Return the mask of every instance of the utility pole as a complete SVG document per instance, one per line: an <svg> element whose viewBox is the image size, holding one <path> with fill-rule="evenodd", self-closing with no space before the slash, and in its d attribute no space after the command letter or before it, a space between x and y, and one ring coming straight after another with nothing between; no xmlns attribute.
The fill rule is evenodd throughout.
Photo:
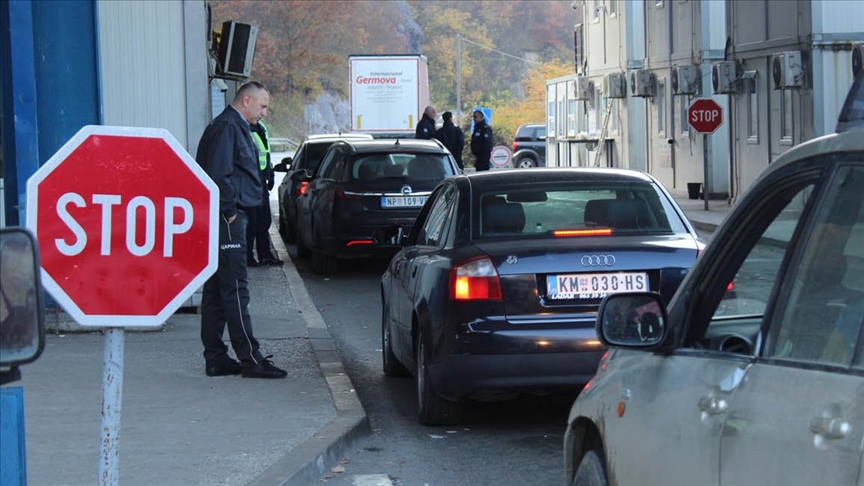
<svg viewBox="0 0 864 486"><path fill-rule="evenodd" d="M456 108L457 124L461 121L462 114L461 91L462 70L461 69L461 35L457 33L456 44Z"/></svg>

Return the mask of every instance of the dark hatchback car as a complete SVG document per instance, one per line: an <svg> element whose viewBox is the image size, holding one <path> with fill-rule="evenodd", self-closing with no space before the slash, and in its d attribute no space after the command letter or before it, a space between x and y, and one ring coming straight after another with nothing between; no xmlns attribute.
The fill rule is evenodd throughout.
<svg viewBox="0 0 864 486"><path fill-rule="evenodd" d="M376 233L376 245L401 245L381 279L383 372L389 376L415 374L419 402L418 417L423 424L455 423L461 419L464 398L506 397L523 390L577 389L593 376L604 349L593 330L600 299L615 292L652 291L671 298L704 245L680 208L658 181L643 172L611 169L552 169L543 168L479 173L450 178L437 187L410 230L392 226Z"/></svg>
<svg viewBox="0 0 864 486"><path fill-rule="evenodd" d="M724 485L864 485L864 73L858 75L838 121L838 132L798 145L771 162L734 206L672 300L648 292L610 296L602 303L597 320L597 336L611 347L593 379L576 398L568 419L564 442L566 484L575 486L617 484ZM730 280L736 283L736 296L729 300L726 289Z"/></svg>
<svg viewBox="0 0 864 486"><path fill-rule="evenodd" d="M545 166L546 146L546 126L543 124L523 124L517 130L512 147L513 154L512 158L514 167L519 168L523 168L540 167Z"/></svg>
<svg viewBox="0 0 864 486"><path fill-rule="evenodd" d="M286 242L292 243L296 242L297 236L296 228L297 216L296 200L305 190L309 182L300 180L292 175L304 169L309 176L314 177L322 159L328 148L334 143L341 140L371 140L373 136L366 134L345 133L347 134L318 134L308 136L298 148L293 157L287 157L274 166L274 171L286 173L277 191L279 212L278 225L280 234Z"/></svg>
<svg viewBox="0 0 864 486"><path fill-rule="evenodd" d="M440 142L436 140L397 139L391 140L343 141L334 143L325 155L316 177L300 174L298 182L309 182L306 190L297 200L299 214L298 227L299 231L298 256L312 256L313 270L322 275L336 272L339 259L371 257L391 257L396 250L372 246L372 235L375 230L391 224L411 225L434 187L444 179L460 172L452 156Z"/></svg>

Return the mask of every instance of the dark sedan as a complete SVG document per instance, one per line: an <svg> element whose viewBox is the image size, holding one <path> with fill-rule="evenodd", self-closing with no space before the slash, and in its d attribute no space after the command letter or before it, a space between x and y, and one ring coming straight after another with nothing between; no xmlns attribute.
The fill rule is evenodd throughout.
<svg viewBox="0 0 864 486"><path fill-rule="evenodd" d="M293 176L304 170L307 179L315 176L323 157L330 145L340 140L371 140L372 136L368 134L347 133L343 134L322 134L310 135L303 142L292 157L287 157L274 166L274 171L286 173L278 189L278 226L280 234L286 242L293 243L297 241L297 214L296 199L305 192L308 182L301 177Z"/></svg>
<svg viewBox="0 0 864 486"><path fill-rule="evenodd" d="M308 182L305 192L297 199L299 218L298 255L303 256L312 255L313 271L322 274L330 274L336 271L339 259L374 257L391 257L395 250L372 245L372 235L375 230L391 224L411 225L434 187L445 178L461 172L452 156L438 140L397 139L392 140L338 141L327 150L316 177L301 178L301 182Z"/></svg>
<svg viewBox="0 0 864 486"><path fill-rule="evenodd" d="M382 277L382 340L384 373L391 376L413 373L416 377L420 422L426 424L456 423L461 419L463 399L507 396L522 390L577 389L593 376L604 350L593 327L600 300L611 293L651 291L670 299L705 245L668 192L652 176L636 171L609 169L538 169L478 173L449 178L437 187L410 230L395 226L376 232L376 244L401 246Z"/></svg>

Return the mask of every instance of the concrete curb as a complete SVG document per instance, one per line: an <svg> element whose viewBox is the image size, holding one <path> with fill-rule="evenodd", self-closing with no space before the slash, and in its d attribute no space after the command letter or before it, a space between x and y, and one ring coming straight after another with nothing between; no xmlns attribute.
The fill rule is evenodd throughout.
<svg viewBox="0 0 864 486"><path fill-rule="evenodd" d="M248 484L250 486L305 486L313 483L335 465L355 441L371 432L367 416L353 385L339 357L323 318L315 306L296 268L289 260L282 268L287 278L291 294L306 322L308 336L321 371L329 387L336 411L336 417L317 433L297 446ZM282 258L290 258L280 236L271 232L271 240Z"/></svg>

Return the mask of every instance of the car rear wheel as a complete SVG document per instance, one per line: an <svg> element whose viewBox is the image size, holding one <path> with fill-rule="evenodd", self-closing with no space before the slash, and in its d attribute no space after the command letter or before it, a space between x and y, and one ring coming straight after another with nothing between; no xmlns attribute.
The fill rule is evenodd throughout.
<svg viewBox="0 0 864 486"><path fill-rule="evenodd" d="M537 162L531 157L524 157L519 159L516 164L518 168L532 168L538 166Z"/></svg>
<svg viewBox="0 0 864 486"><path fill-rule="evenodd" d="M417 346L416 371L416 383L418 399L418 421L424 425L447 425L460 423L464 411L462 402L449 401L443 398L435 392L432 386L427 365L427 354L425 340L421 335Z"/></svg>
<svg viewBox="0 0 864 486"><path fill-rule="evenodd" d="M314 272L320 275L331 275L336 273L338 263L336 257L327 255L317 248L312 250L312 266Z"/></svg>
<svg viewBox="0 0 864 486"><path fill-rule="evenodd" d="M392 350L391 333L388 317L390 307L384 304L382 314L382 357L383 371L386 376L395 377L403 377L409 374L407 370L398 360Z"/></svg>
<svg viewBox="0 0 864 486"><path fill-rule="evenodd" d="M608 486L608 482L603 452L599 449L593 449L583 456L578 468L573 482L573 486Z"/></svg>
<svg viewBox="0 0 864 486"><path fill-rule="evenodd" d="M287 220L287 219L284 215L280 214L279 219L279 232L285 242L293 244L297 242L297 231L295 225Z"/></svg>

